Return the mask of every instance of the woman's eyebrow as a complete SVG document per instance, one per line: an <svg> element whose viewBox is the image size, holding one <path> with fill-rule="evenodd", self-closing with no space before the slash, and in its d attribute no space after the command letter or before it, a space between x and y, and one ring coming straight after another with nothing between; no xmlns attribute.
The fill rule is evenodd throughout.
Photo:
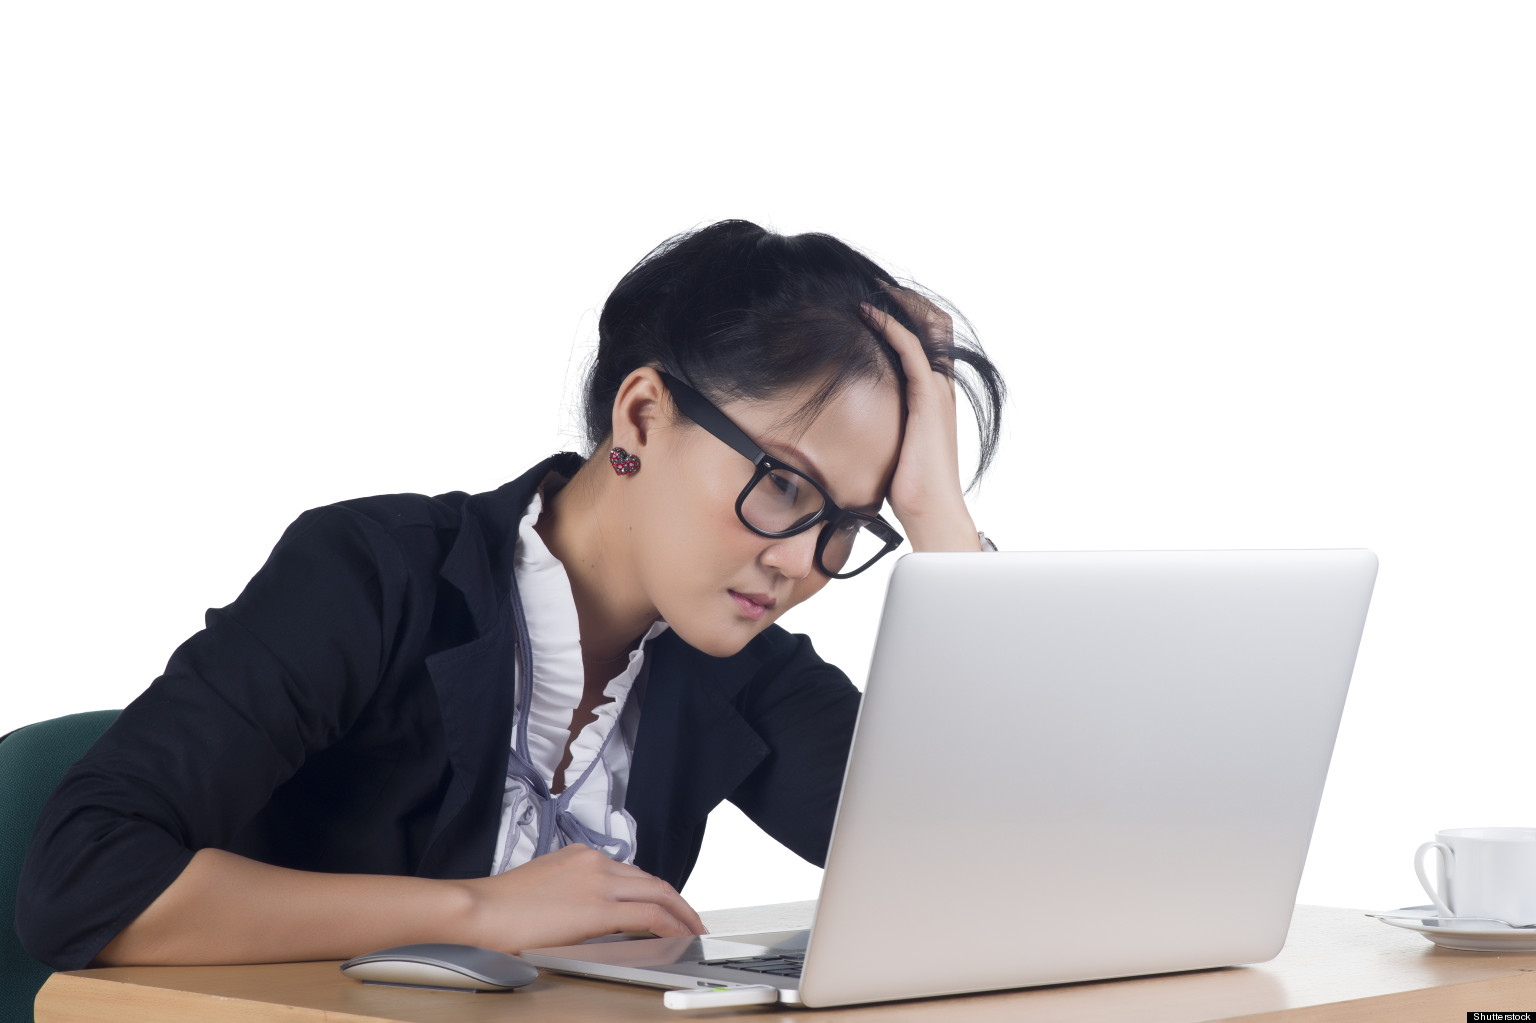
<svg viewBox="0 0 1536 1023"><path fill-rule="evenodd" d="M758 440L758 445L794 468L809 476L830 494L831 490L824 475L809 457L792 443L775 440ZM875 515L884 504L883 499L873 503L856 506L847 506L837 502L844 510L869 515Z"/></svg>

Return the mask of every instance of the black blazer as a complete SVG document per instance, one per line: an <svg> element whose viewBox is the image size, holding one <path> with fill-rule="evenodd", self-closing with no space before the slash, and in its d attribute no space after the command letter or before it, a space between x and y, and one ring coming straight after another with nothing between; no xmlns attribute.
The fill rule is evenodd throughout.
<svg viewBox="0 0 1536 1023"><path fill-rule="evenodd" d="M516 643L510 589L517 525L538 485L551 469L574 475L580 457L565 453L488 494L376 496L312 510L297 518L235 603L206 615L206 627L176 650L162 674L67 774L39 817L18 892L17 929L28 952L56 969L81 969L176 878L198 848L215 847L300 870L461 878L487 875L496 840L512 721ZM843 673L819 659L808 639L772 626L729 659L706 656L667 631L648 644L649 669L625 806L637 822L637 865L681 888L696 861L709 811L727 797L773 836L810 862L823 864L860 696Z"/></svg>

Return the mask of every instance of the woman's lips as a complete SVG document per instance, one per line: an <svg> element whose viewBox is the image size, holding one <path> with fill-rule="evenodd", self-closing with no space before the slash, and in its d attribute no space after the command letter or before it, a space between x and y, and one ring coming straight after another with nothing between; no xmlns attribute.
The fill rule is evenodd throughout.
<svg viewBox="0 0 1536 1023"><path fill-rule="evenodd" d="M743 594L733 590L729 590L730 595L734 598L743 614L754 621L759 620L777 603L764 594Z"/></svg>

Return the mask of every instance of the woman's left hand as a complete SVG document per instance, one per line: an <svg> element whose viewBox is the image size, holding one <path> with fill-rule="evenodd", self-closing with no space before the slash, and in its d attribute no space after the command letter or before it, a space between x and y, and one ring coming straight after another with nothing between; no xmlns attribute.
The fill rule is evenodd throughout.
<svg viewBox="0 0 1536 1023"><path fill-rule="evenodd" d="M967 508L960 483L955 386L953 379L933 370L920 340L896 319L865 303L863 313L899 355L906 378L906 422L898 462L887 497L915 551L980 551L979 537ZM948 346L953 339L952 317L918 294L888 285L888 291L932 341Z"/></svg>

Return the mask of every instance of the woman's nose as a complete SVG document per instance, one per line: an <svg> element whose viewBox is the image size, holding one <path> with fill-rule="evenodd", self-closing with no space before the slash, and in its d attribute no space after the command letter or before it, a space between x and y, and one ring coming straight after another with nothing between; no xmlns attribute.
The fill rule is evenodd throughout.
<svg viewBox="0 0 1536 1023"><path fill-rule="evenodd" d="M814 569L815 548L818 530L812 529L796 535L772 541L762 554L764 564L776 570L787 577L797 581L806 578Z"/></svg>

